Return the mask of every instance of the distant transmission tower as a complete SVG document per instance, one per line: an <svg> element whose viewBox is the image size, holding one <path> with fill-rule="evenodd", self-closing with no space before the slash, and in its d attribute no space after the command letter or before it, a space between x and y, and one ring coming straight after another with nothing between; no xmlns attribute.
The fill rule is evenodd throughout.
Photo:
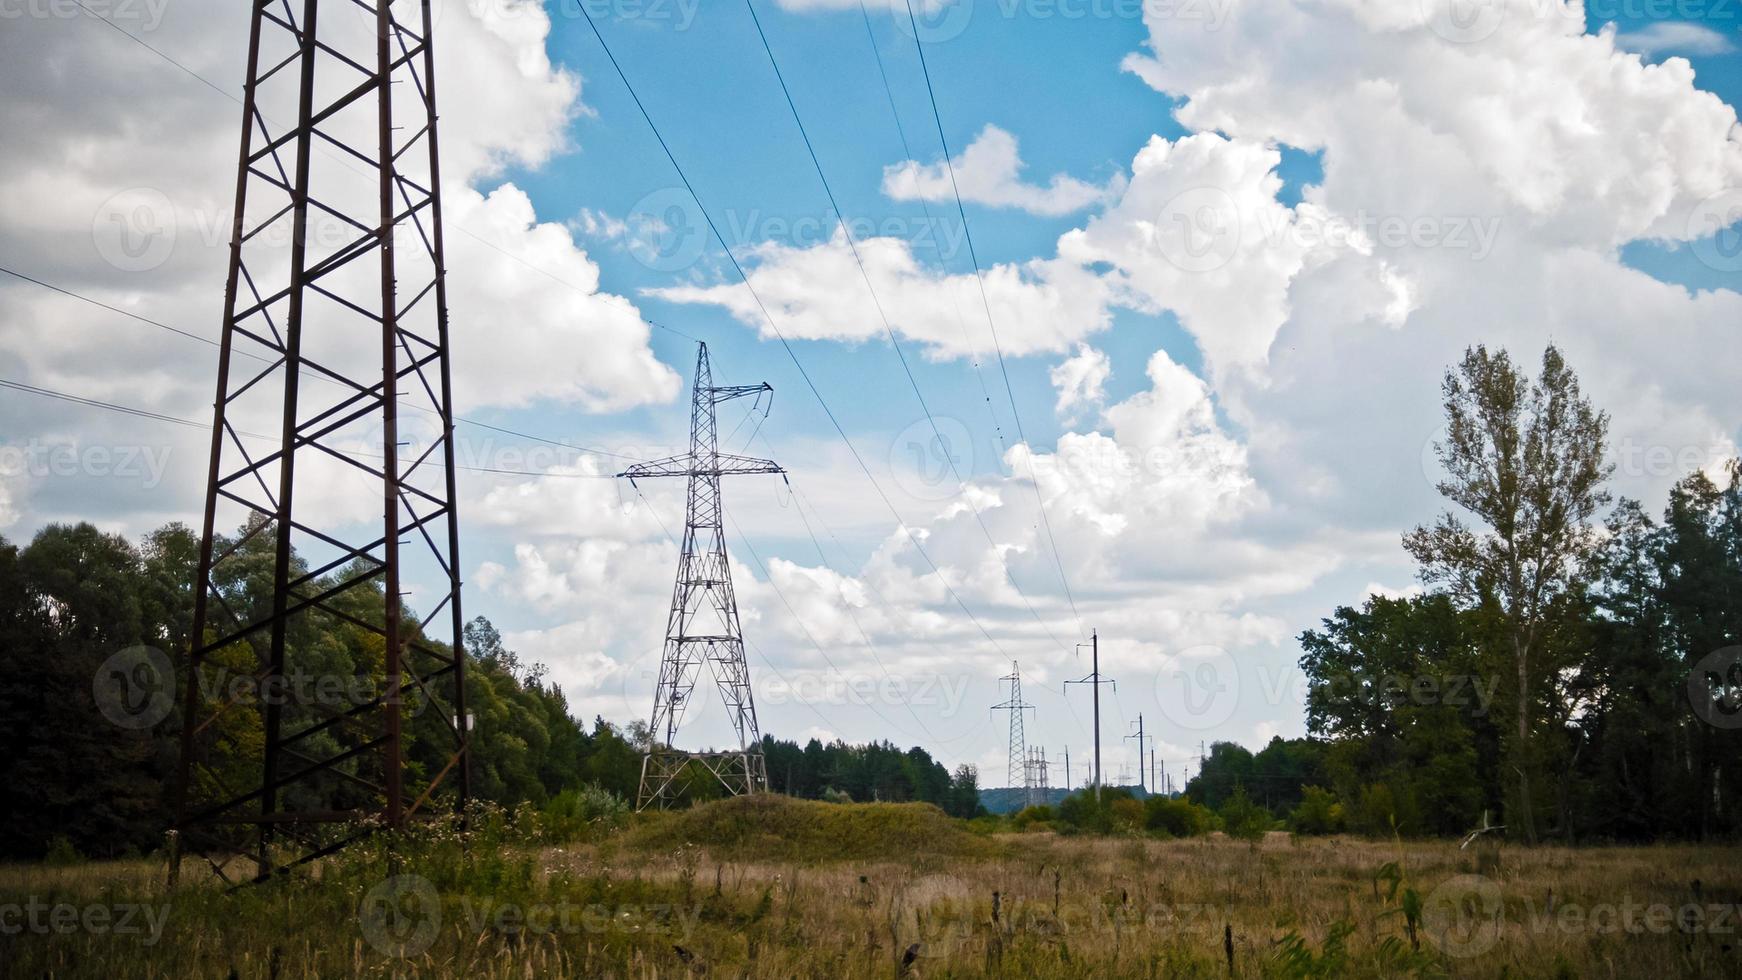
<svg viewBox="0 0 1742 980"><path fill-rule="evenodd" d="M617 476L631 480L656 477L688 478L686 523L651 720L652 743L644 757L637 807L665 806L683 795L681 777L695 765L712 775L734 796L768 790L768 778L745 655L742 631L725 544L721 478L726 475L785 474L774 462L719 452L715 409L722 403L742 397L772 395L771 385L714 386L706 343L700 344L693 388L690 450L684 455L634 465ZM709 665L740 742L736 751L690 753L675 749L675 737L704 661Z"/></svg>
<svg viewBox="0 0 1742 980"><path fill-rule="evenodd" d="M257 880L311 862L370 832L364 822L395 829L420 812L463 807L469 794L468 746L447 297L430 0L410 4L403 19L389 0L253 0L214 412L174 799L176 822L172 882L181 851L254 854ZM305 694L295 679L320 670L336 631L372 633L379 644L339 703ZM401 421L412 409L427 423L416 446ZM422 616L401 604L414 584Z"/></svg>
<svg viewBox="0 0 1742 980"><path fill-rule="evenodd" d="M1050 790L1049 768L1044 749L1039 747L1028 750L1025 772L1025 797L1027 806L1039 806L1049 802Z"/></svg>
<svg viewBox="0 0 1742 980"><path fill-rule="evenodd" d="M1025 742L1023 711L1034 711L1034 706L1022 700L1020 671L1017 663L1013 661L1011 674L1000 678L1001 682L1010 684L1010 697L1004 702L993 706L992 711L1003 710L1010 712L1007 783L1012 788L1022 788L1024 801L1032 797L1032 767L1029 763Z"/></svg>

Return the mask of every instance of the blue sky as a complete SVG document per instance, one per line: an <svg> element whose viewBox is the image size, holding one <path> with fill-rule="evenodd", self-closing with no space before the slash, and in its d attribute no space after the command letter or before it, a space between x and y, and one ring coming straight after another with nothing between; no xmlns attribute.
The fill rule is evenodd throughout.
<svg viewBox="0 0 1742 980"><path fill-rule="evenodd" d="M924 49L951 155L1014 153L1016 181L964 170L965 212L1007 356L997 363L953 194L893 194L885 171L933 168L944 158L914 39L884 1L756 0L756 10L835 195L855 226L919 389L947 432L971 495L920 474L907 449L930 429L859 278L830 239L834 215L743 3L590 3L601 31L740 261L774 304L796 354L895 508L973 615L948 598L848 452L783 346L730 309L736 278L577 7L526 0L442 5L444 139L448 162L458 380L468 416L520 432L638 456L683 442L695 337L709 342L722 381L773 383L774 408L760 425L738 402L720 416L736 450L784 462L801 498L770 477L728 485L739 586L768 733L921 742L949 762L977 762L1001 785L1004 730L989 712L1011 658L1023 661L1036 742L1086 758L1088 706L1074 645L1097 626L1120 690L1105 711L1109 759L1128 758L1127 727L1141 711L1176 773L1200 741L1301 734L1295 636L1341 604L1413 588L1397 535L1432 516L1438 373L1472 342L1506 345L1527 360L1553 339L1615 418L1616 488L1657 509L1670 482L1733 451L1742 433L1734 352L1740 268L1705 229L1713 213L1742 219L1742 155L1732 109L1742 97L1741 13L1721 4L1587 4L1583 37L1542 0L1263 3L1211 0L1122 17L1133 4L958 0L935 9L960 34L928 34ZM169 5L147 21L22 20L8 39L19 93L0 123L25 137L0 151L19 193L0 199L0 255L7 265L143 315L213 336L225 248L219 234L233 176L234 131L242 17L205 1ZM646 487L649 504L608 478L622 459L561 457L463 483L468 610L490 616L530 658L548 662L579 712L624 721L645 715L675 557L663 533L682 519L677 487ZM128 334L113 316L24 285L0 282L10 336L0 343L0 376L188 418L210 402L210 349ZM9 447L43 442L157 447L176 463L158 482L0 473L0 530L15 539L48 521L87 518L130 533L198 513L204 437L8 393ZM116 262L104 241L118 207L146 200L175 245L150 269ZM1237 225L1218 263L1197 267L1177 250L1205 214ZM1010 464L1013 399L1045 480ZM1182 699L1206 666L1232 700L1204 709ZM475 451L536 448L522 439L472 434ZM840 686L888 683L897 691L842 697ZM717 738L719 718L701 710L695 738ZM1690 464L1637 462L1658 449ZM77 93L40 79L81 78Z"/></svg>

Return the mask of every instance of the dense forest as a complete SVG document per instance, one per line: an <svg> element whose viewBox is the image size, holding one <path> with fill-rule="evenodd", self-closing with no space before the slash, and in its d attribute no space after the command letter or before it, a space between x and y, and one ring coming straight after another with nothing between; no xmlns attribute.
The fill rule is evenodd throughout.
<svg viewBox="0 0 1742 980"><path fill-rule="evenodd" d="M189 643L198 539L182 524L167 525L136 544L87 524L46 526L23 549L0 539L0 780L7 788L9 818L0 830L0 856L35 857L56 846L96 857L148 852L159 846L173 819L171 793L179 752L181 679ZM640 722L623 730L598 718L589 727L572 717L564 696L538 665L522 663L487 620L477 619L463 636L471 660L467 697L479 735L473 742L472 777L476 796L506 807L543 807L567 793L594 785L627 800L636 793L645 728ZM769 738L764 741L776 790L812 798L929 801L964 817L978 812L976 777L971 767L952 774L918 748L903 752L889 745L797 744ZM299 623L291 671L306 682L286 686L292 712L317 708L298 701L380 681L381 643L367 631L325 616ZM250 765L260 740L258 697L224 713L209 733L208 770L219 780L227 767ZM411 704L406 754L412 782L441 766L436 721ZM265 552L221 586L230 604L263 603L270 592ZM231 680L253 674L255 651L245 646L224 652ZM358 792L338 780L325 799L292 801L310 809L339 804L341 794ZM178 679L137 675L153 663L168 664ZM213 704L226 694L226 686L207 681L200 694ZM271 535L254 535L241 547L268 549ZM355 611L379 619L381 596L374 592L375 611ZM161 699L163 711L153 713L151 699Z"/></svg>
<svg viewBox="0 0 1742 980"><path fill-rule="evenodd" d="M1603 463L1608 419L1582 396L1575 375L1551 346L1533 380L1504 354L1477 347L1444 379L1448 435L1438 450L1446 475L1439 488L1453 506L1434 523L1406 534L1403 545L1419 560L1426 592L1408 597L1369 596L1359 607L1344 607L1299 637L1308 681L1307 740L1274 741L1256 755L1234 744L1217 744L1187 793L1193 800L1217 808L1238 789L1303 830L1450 835L1478 827L1485 813L1515 841L1705 839L1742 833L1742 462L1725 466L1721 484L1697 471L1675 483L1659 519L1637 500L1612 502L1605 486L1613 465Z"/></svg>

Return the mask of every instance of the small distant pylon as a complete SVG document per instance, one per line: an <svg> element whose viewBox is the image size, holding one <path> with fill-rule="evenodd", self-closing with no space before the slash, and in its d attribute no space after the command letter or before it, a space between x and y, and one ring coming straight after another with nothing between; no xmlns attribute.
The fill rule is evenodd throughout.
<svg viewBox="0 0 1742 980"><path fill-rule="evenodd" d="M1034 706L1022 700L1020 671L1017 663L1013 660L1011 673L999 679L1010 686L1010 697L1004 702L993 706L991 711L1005 710L1010 712L1010 722L1007 777L1009 788L1022 788L1025 805L1031 797L1031 771L1025 741L1023 711L1034 711Z"/></svg>
<svg viewBox="0 0 1742 980"><path fill-rule="evenodd" d="M1024 783L1026 806L1038 806L1048 804L1050 796L1049 764L1043 747L1029 750L1026 762Z"/></svg>

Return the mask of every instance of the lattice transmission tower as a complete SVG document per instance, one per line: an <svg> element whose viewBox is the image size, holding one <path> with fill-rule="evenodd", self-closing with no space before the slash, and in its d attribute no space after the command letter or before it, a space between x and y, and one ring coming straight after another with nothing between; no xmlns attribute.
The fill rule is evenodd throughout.
<svg viewBox="0 0 1742 980"><path fill-rule="evenodd" d="M1025 741L1023 711L1034 711L1034 706L1022 700L1020 669L1016 661L1012 661L1012 673L999 679L1010 686L1010 694L1007 700L992 707L993 711L1004 710L1010 712L1007 781L1009 787L1022 789L1025 802L1032 797L1033 768L1029 761Z"/></svg>
<svg viewBox="0 0 1742 980"><path fill-rule="evenodd" d="M1025 794L1026 806L1038 806L1048 804L1050 796L1050 767L1043 747L1028 749L1025 773Z"/></svg>
<svg viewBox="0 0 1742 980"><path fill-rule="evenodd" d="M414 815L464 805L469 795L468 747L445 262L430 0L252 0L240 148L190 656L182 699L181 761L175 790L176 847L200 853L253 853L257 880L332 853L378 826L397 828ZM334 636L352 636L364 662L335 668ZM415 585L421 617L401 601Z"/></svg>
<svg viewBox="0 0 1742 980"><path fill-rule="evenodd" d="M721 483L724 475L785 474L775 462L719 452L716 411L719 404L743 397L773 395L771 385L714 386L707 346L700 343L692 395L690 448L687 454L634 465L618 475L631 481L654 477L682 477L688 480L685 528L649 731L653 741L644 757L637 809L671 804L685 793L684 773L700 768L735 796L768 790L768 777L744 649L743 635L726 551ZM693 752L676 749L675 738L691 700L703 662L709 666L740 743L736 750Z"/></svg>

